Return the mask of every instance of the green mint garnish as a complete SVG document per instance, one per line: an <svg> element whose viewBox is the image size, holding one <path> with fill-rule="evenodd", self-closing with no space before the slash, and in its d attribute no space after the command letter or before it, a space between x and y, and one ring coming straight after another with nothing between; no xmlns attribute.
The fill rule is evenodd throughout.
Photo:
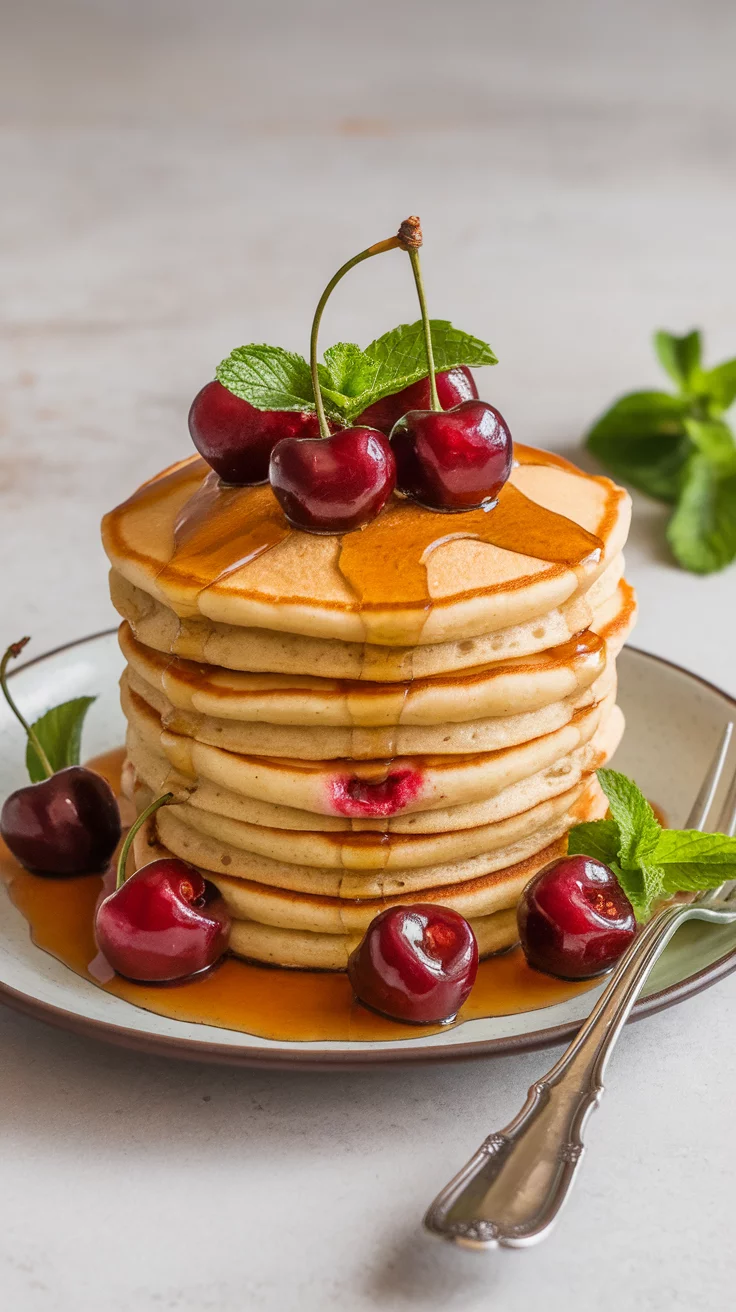
<svg viewBox="0 0 736 1312"><path fill-rule="evenodd" d="M80 756L82 728L87 711L96 698L91 695L70 700L51 709L34 722L32 728L54 772L80 763ZM26 764L31 781L35 783L47 779L47 773L35 749L29 739L26 752Z"/></svg>
<svg viewBox="0 0 736 1312"><path fill-rule="evenodd" d="M633 781L619 772L603 768L596 773L609 802L612 818L580 824L571 829L568 836L568 853L587 855L602 861L612 869L633 907L639 921L647 920L656 900L680 892L706 890L736 877L736 837L690 830L663 829L647 800Z"/></svg>
<svg viewBox="0 0 736 1312"><path fill-rule="evenodd" d="M736 559L736 443L733 432L722 417L736 399L736 358L707 371L701 364L701 333L694 331L681 337L660 330L653 337L658 359L677 387L676 394L648 390L622 396L595 424L586 437L588 447L614 476L654 498L673 504L675 508L668 527L668 542L677 561L686 569L703 574L720 570Z"/></svg>
<svg viewBox="0 0 736 1312"><path fill-rule="evenodd" d="M339 343L327 350L318 371L327 413L340 422L350 424L371 404L399 391L427 375L427 361L422 322L401 325L380 337L363 349L353 343ZM297 354L266 345L250 345L237 348L216 369L217 378L228 389L257 408L307 411L316 409L308 362ZM448 321L431 320L431 328L436 370L443 371L462 365L476 367L498 363L496 356L486 343L453 327Z"/></svg>

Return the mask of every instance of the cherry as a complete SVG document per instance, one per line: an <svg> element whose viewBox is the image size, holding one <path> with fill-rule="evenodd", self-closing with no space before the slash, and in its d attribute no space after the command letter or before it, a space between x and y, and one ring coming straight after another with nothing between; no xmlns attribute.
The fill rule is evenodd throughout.
<svg viewBox="0 0 736 1312"><path fill-rule="evenodd" d="M438 1023L452 1019L468 997L477 974L478 962L477 942L469 924L461 915L451 909L429 903L392 907L380 913L371 923L362 941L349 958L348 975L357 998L367 1006L394 1019L414 1023Z"/></svg>
<svg viewBox="0 0 736 1312"><path fill-rule="evenodd" d="M7 684L7 668L9 661L20 654L30 640L26 637L8 647L0 661L0 689L11 710L23 728L47 776L44 780L21 787L7 798L0 813L0 833L14 857L27 869L35 873L53 876L81 875L101 870L110 859L120 839L121 829L119 810L112 789L100 775L82 766L74 765L55 772L34 728L28 724L12 697Z"/></svg>
<svg viewBox="0 0 736 1312"><path fill-rule="evenodd" d="M397 421L411 410L429 409L431 402L431 388L428 376L396 393L386 397L368 407L359 417L357 422L380 430L389 435ZM474 378L467 367L460 366L436 375L437 391L441 407L446 410L463 401L478 398L478 393Z"/></svg>
<svg viewBox="0 0 736 1312"><path fill-rule="evenodd" d="M121 975L142 982L168 982L183 979L212 967L228 949L231 918L217 888L190 864L175 857L153 860L125 880L125 867L132 840L141 824L160 806L173 799L170 793L158 799L140 815L128 835L120 856L116 889L98 905L95 928L98 946L110 965Z"/></svg>
<svg viewBox="0 0 736 1312"><path fill-rule="evenodd" d="M512 468L513 446L511 436L504 419L494 407L480 400L468 400L447 411L411 411L394 425L390 438L397 465L397 485L399 490L426 507L443 511L463 511L494 503Z"/></svg>
<svg viewBox="0 0 736 1312"><path fill-rule="evenodd" d="M523 892L517 911L519 934L525 955L530 965L541 971L566 979L584 979L605 972L616 962L636 935L636 919L630 903L612 871L597 859L584 855L562 857L537 874Z"/></svg>
<svg viewBox="0 0 736 1312"><path fill-rule="evenodd" d="M7 797L0 816L0 832L13 856L27 869L35 873L59 876L79 875L101 870L111 858L120 839L121 829L119 810L112 790L106 780L92 771L80 766L72 766L53 774L43 781L22 787Z"/></svg>
<svg viewBox="0 0 736 1312"><path fill-rule="evenodd" d="M297 528L316 533L342 533L359 527L377 516L394 490L396 471L393 453L385 435L371 428L353 427L323 438L305 439L286 438L279 442L272 452L269 471L271 484L288 520Z"/></svg>
<svg viewBox="0 0 736 1312"><path fill-rule="evenodd" d="M216 379L205 385L193 400L189 413L189 430L195 446L203 458L216 472L224 482L235 485L252 485L265 482L268 478L269 459L276 442L288 437L314 437L320 432L316 412L262 411L232 393Z"/></svg>

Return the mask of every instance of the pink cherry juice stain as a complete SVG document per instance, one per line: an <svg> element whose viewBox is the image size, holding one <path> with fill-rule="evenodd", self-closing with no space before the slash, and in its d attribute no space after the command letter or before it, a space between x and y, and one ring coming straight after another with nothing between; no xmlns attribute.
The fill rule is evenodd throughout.
<svg viewBox="0 0 736 1312"><path fill-rule="evenodd" d="M331 805L335 813L350 817L386 817L396 814L408 806L419 794L423 780L422 772L411 767L390 772L384 779L374 781L353 776L344 776L333 779L329 787Z"/></svg>

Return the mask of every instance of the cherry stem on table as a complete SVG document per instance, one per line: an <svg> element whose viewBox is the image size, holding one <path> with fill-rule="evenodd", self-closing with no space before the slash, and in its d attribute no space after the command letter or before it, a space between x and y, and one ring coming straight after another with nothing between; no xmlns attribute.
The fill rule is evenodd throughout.
<svg viewBox="0 0 736 1312"><path fill-rule="evenodd" d="M29 641L29 637L25 637L17 642L10 645L5 652L0 663L0 687L7 703L13 713L25 731L29 742L39 758L42 767L48 779L55 773L34 729L26 720L20 711L11 695L7 685L7 667L10 660L18 657Z"/></svg>
<svg viewBox="0 0 736 1312"><path fill-rule="evenodd" d="M147 819L161 807L174 800L174 794L170 792L157 798L141 812L131 826L126 836L118 858L116 882L116 891L120 889L125 882L127 861L131 846L138 832Z"/></svg>

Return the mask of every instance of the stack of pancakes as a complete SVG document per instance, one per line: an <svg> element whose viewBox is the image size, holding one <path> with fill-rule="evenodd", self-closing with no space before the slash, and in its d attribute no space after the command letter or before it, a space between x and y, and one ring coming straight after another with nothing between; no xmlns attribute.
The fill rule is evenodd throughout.
<svg viewBox="0 0 736 1312"><path fill-rule="evenodd" d="M635 618L634 594L623 578L622 550L629 524L629 497L607 479L589 477L556 456L517 446L518 461L494 511L442 516L396 498L373 525L340 538L289 530L269 488L224 488L197 456L158 476L105 518L103 532L126 667L121 686L127 733L128 787L140 809L162 791L173 790L177 803L160 809L138 836L137 862L170 852L197 865L218 886L234 918L231 948L242 956L283 966L341 969L375 915L388 905L437 902L462 912L473 926L482 956L509 946L517 939L515 910L521 891L535 872L564 851L569 826L605 814L606 805L594 773L614 752L624 727L616 699L615 658Z"/></svg>

